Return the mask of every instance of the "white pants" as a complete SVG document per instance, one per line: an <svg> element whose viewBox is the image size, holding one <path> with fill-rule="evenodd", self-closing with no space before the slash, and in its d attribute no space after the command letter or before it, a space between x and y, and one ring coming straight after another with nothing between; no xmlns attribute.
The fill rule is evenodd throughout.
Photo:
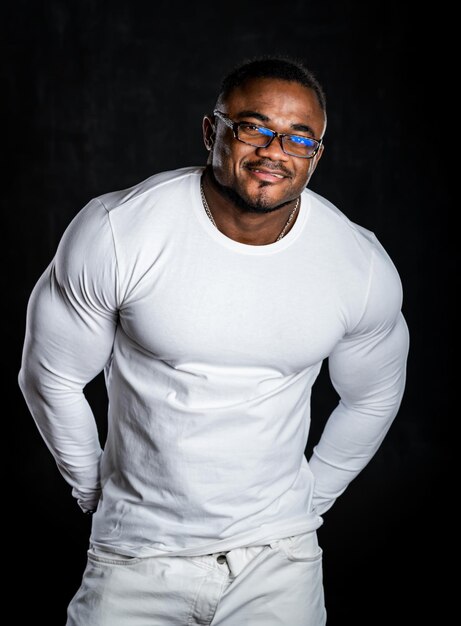
<svg viewBox="0 0 461 626"><path fill-rule="evenodd" d="M326 622L322 574L322 554L315 531L275 541L269 545L235 549L224 553L193 557L176 556L141 558L131 558L92 549L88 550L88 561L79 590L69 604L67 626L324 626Z"/></svg>

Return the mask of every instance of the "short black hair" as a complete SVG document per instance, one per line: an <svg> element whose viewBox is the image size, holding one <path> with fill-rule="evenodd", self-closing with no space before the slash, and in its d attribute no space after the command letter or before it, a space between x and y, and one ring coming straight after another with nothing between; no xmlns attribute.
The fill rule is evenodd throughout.
<svg viewBox="0 0 461 626"><path fill-rule="evenodd" d="M298 59L284 55L277 55L275 56L262 56L249 59L238 65L223 78L220 88L218 97L218 101L226 99L233 90L249 79L264 78L272 78L295 82L313 90L317 98L322 111L326 112L326 97L322 87L312 71L308 69L304 63Z"/></svg>

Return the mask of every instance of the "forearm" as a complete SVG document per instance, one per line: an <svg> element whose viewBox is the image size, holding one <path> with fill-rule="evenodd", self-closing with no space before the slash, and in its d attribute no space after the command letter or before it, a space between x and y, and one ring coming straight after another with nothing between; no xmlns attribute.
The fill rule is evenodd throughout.
<svg viewBox="0 0 461 626"><path fill-rule="evenodd" d="M319 443L314 448L309 463L311 470L315 477L314 508L320 514L325 513L345 490L353 479L358 475L373 457L381 444L391 425L398 410L391 411L385 416L374 416L370 413L362 414L353 408L340 403L333 412L328 421Z"/></svg>
<svg viewBox="0 0 461 626"><path fill-rule="evenodd" d="M23 366L19 374L19 384L27 404L42 437L53 457L61 474L72 488L72 492L83 510L94 509L99 499L100 489L99 467L100 457L102 452L97 428L92 411L84 395L83 390L78 388L71 390L69 384L58 383L55 375L35 361L33 354L28 353L23 361L28 364Z"/></svg>
<svg viewBox="0 0 461 626"><path fill-rule="evenodd" d="M398 412L403 395L405 383L405 368L408 345L408 337L407 328L403 317L399 316L394 326L379 343L371 349L368 345L357 360L347 359L348 348L341 349L333 357L330 366L332 377L341 399L338 405L329 417L319 442L314 448L309 464L315 478L314 507L319 514L326 512L373 457L381 444Z"/></svg>

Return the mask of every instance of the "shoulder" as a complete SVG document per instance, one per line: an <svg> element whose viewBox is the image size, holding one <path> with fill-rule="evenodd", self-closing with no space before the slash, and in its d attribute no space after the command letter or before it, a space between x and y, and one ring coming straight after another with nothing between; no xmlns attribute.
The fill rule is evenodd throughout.
<svg viewBox="0 0 461 626"><path fill-rule="evenodd" d="M203 167L186 167L167 171L155 174L148 178L130 187L120 190L114 191L100 195L96 198L109 213L124 208L128 209L133 206L141 207L146 205L146 201L150 204L156 200L167 196L179 194L187 192L192 184L193 186L202 173Z"/></svg>
<svg viewBox="0 0 461 626"><path fill-rule="evenodd" d="M357 247L357 249L362 249L364 253L371 253L377 241L375 234L366 228L354 222L350 219L335 205L324 197L311 190L307 189L304 192L309 200L312 213L312 219L315 220L317 226L324 229L330 238L336 238L338 242L342 241L345 246Z"/></svg>
<svg viewBox="0 0 461 626"><path fill-rule="evenodd" d="M157 173L131 187L95 196L78 212L67 227L60 244L61 250L78 248L80 253L97 254L105 254L107 248L122 240L133 241L133 237L142 238L142 233L153 232L151 226L158 228L162 221L162 214L170 218L172 205L181 206L185 203L177 202L181 196L185 197L200 176L203 169L195 166Z"/></svg>
<svg viewBox="0 0 461 626"><path fill-rule="evenodd" d="M401 309L402 301L402 285L398 271L390 256L374 232L352 221L337 207L325 198L310 190L306 190L311 204L311 218L315 226L316 237L324 238L324 245L331 263L337 265L337 271L344 283L344 288L349 292L361 297L354 298L357 305L361 301L360 307L355 309L362 326L367 324L376 325L383 321L394 319Z"/></svg>
<svg viewBox="0 0 461 626"><path fill-rule="evenodd" d="M311 215L309 219L314 223L316 236L324 239L331 255L341 256L344 262L363 266L368 271L373 263L385 267L395 275L397 271L389 255L374 232L352 221L336 206L325 198L310 190L305 190L310 202Z"/></svg>

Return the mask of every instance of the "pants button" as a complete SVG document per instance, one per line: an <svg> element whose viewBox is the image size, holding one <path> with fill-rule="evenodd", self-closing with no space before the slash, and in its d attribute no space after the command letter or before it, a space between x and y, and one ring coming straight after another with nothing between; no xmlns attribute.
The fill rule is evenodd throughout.
<svg viewBox="0 0 461 626"><path fill-rule="evenodd" d="M216 559L219 564L222 564L226 562L226 558L225 554L221 554L217 556L217 559Z"/></svg>

